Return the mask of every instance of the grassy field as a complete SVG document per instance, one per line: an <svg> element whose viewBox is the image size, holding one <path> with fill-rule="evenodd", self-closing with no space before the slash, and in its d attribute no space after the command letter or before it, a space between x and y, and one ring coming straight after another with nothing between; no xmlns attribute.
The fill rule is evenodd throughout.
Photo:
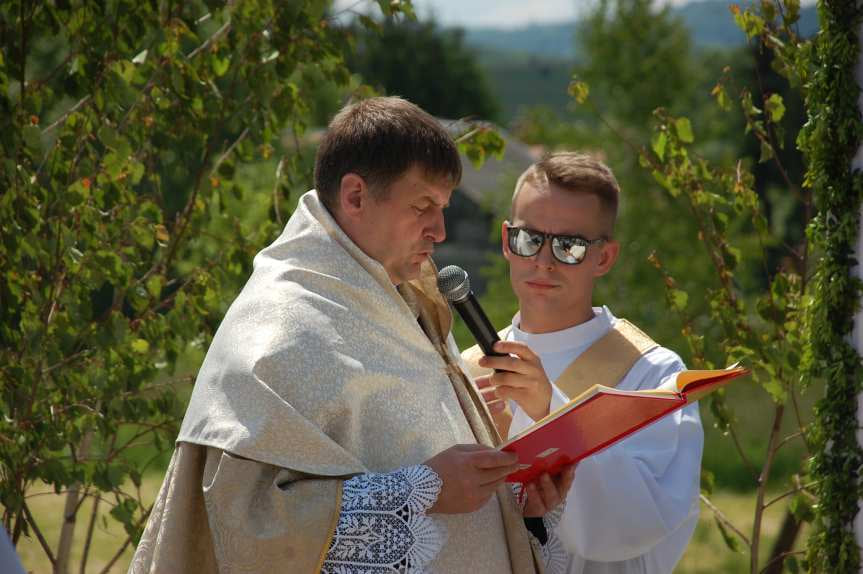
<svg viewBox="0 0 863 574"><path fill-rule="evenodd" d="M727 548L714 522L712 512L702 505L701 517L691 543L675 572L681 574L736 574L748 571L748 554L735 553ZM100 573L120 547L125 539L122 527L107 515L107 505L102 505L107 520L98 520L94 533L93 546L87 565L86 572ZM63 506L63 499L49 490L33 491L29 502L36 518L43 527L44 534L51 545L55 545L59 535L59 519ZM730 491L719 491L710 499L739 528L747 535L751 535L753 495ZM36 574L51 573L50 565L36 539L21 539L18 550L26 570ZM71 572L78 572L87 519L90 515L91 504L88 500L83 507L76 533ZM777 504L775 510L771 509L766 515L764 524L765 540L763 547L767 553L782 521L781 505ZM142 489L147 502L155 497L162 477L154 474L146 477ZM126 572L132 553L131 549L127 549L109 572L116 573ZM798 544L805 542L805 531Z"/></svg>

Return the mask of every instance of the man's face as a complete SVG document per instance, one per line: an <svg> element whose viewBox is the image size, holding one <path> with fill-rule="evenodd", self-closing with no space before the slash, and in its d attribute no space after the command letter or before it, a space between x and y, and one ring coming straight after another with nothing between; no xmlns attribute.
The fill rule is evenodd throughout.
<svg viewBox="0 0 863 574"><path fill-rule="evenodd" d="M429 179L419 167L414 166L391 184L388 197L380 201L373 199L367 202L365 211L362 215L361 236L354 239L364 251L383 265L395 285L419 277L421 264L432 254L435 244L445 240L445 231L443 209L448 205L453 188L447 180Z"/></svg>
<svg viewBox="0 0 863 574"><path fill-rule="evenodd" d="M546 239L539 252L531 257L523 257L510 252L507 241L507 230L505 224L502 230L504 256L509 261L511 285L519 301L522 329L537 333L554 331L576 325L592 318L592 290L595 279L609 271L616 258L618 246L614 241L603 242L590 246L582 262L576 265L569 265L556 260L551 251L550 238ZM600 200L595 195L564 190L556 186L525 183L516 198L511 225L553 234L576 235L592 240L609 234L606 221L602 216Z"/></svg>

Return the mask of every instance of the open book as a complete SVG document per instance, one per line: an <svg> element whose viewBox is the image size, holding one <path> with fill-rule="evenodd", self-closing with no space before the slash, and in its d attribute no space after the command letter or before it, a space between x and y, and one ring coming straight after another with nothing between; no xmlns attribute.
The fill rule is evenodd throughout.
<svg viewBox="0 0 863 574"><path fill-rule="evenodd" d="M500 450L516 453L519 457L519 470L507 476L507 482L529 483L545 472L554 475L565 465L578 461L624 438L656 420L699 399L732 379L749 373L748 369L734 365L723 370L688 370L677 373L656 389L633 391L625 391L601 385L594 385L562 407L502 444Z"/></svg>

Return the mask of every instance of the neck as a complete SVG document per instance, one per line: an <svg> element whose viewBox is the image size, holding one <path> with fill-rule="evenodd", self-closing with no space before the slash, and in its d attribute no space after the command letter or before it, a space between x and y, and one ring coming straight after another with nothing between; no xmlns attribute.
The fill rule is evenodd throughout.
<svg viewBox="0 0 863 574"><path fill-rule="evenodd" d="M585 308L579 309L578 312L563 314L553 314L542 312L534 312L530 309L524 307L520 308L520 323L519 327L522 331L533 334L539 334L555 332L580 325L596 317L591 306Z"/></svg>

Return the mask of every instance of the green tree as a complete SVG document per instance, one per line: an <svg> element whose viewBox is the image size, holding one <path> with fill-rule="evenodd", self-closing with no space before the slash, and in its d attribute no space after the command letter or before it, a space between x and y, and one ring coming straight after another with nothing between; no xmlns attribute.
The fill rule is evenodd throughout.
<svg viewBox="0 0 863 574"><path fill-rule="evenodd" d="M350 68L361 75L365 82L378 87L385 93L404 96L437 117L455 118L470 117L486 120L497 120L498 105L471 51L465 47L461 30L442 30L432 21L398 21L388 17L379 26L379 32L370 29L360 30L356 53L348 59Z"/></svg>
<svg viewBox="0 0 863 574"><path fill-rule="evenodd" d="M721 109L738 112L760 148L758 160L714 161L703 155L689 119L659 107L650 145L641 148L638 161L673 198L688 209L713 272L713 286L698 295L708 302L706 315L691 306L692 295L671 274L689 274L688 266L665 265L657 256L652 260L665 279L667 307L679 316L696 365L711 365L706 324L719 327L718 351L724 362L742 360L753 368L753 378L770 399L759 398L760 410L773 412L764 450L753 456L739 446L733 411L720 392L709 402L717 426L733 438L755 489L752 532L748 535L717 513L717 522L731 549L746 548L751 572L800 571L802 551L792 550L793 536L779 542L765 563L761 557L764 511L781 501L797 524L817 518L817 533L810 542L808 567L816 571L858 571L859 553L851 527L856 511L860 449L854 434L854 404L861 385L859 357L847 341L862 286L848 276L859 222L860 176L851 172L850 163L860 144L859 87L854 79L858 28L863 12L848 3L821 10L828 29L812 43L796 35L799 2L763 2L756 8L731 7L735 19L759 55L773 57L772 66L792 88L805 94L809 120L802 132L799 119L788 118L785 98L769 86L756 66L757 90L732 81L726 72L712 91ZM767 163L783 178L780 193L805 215L799 227L807 226L808 244L800 228L792 232L770 225L767 203L756 188L756 173ZM787 491L768 500L766 488L780 454L796 443L812 461L800 459ZM818 402L816 425L812 423L801 403L801 395L810 386L827 382L827 396ZM787 166L782 151L787 131L807 155L807 172ZM589 87L575 82L571 91L582 103L588 100ZM814 190L820 213L810 222L811 202L807 188ZM812 281L812 255L817 256L817 271ZM801 238L799 244L786 242L789 237Z"/></svg>
<svg viewBox="0 0 863 574"><path fill-rule="evenodd" d="M290 208L290 184L298 178L298 157L291 147L282 153L279 138L285 129L301 134L315 105L312 98L322 84L346 86L350 75L343 60L350 34L329 15L326 0L218 2L214 0L133 2L127 0L51 2L16 0L0 4L0 221L3 231L0 247L0 499L3 524L16 544L22 536L36 536L57 573L68 571L70 544L82 501L91 496L96 502L87 523L82 572L86 565L98 504L111 506L110 514L124 525L128 538L115 556L137 540L149 511L139 496L141 476L172 444L183 407L176 385L189 380L176 374L177 361L189 349L206 345L227 303L220 294L247 276L252 254L277 234ZM59 544L51 548L29 509L28 489L40 481L67 495ZM245 166L272 158L277 168L274 187L246 196L241 180ZM262 203L269 206L269 216L251 226L236 214ZM387 14L409 4L381 3Z"/></svg>
<svg viewBox="0 0 863 574"><path fill-rule="evenodd" d="M654 0L600 0L590 14L579 23L575 36L581 61L575 66L575 73L589 84L594 93L595 101L600 102L604 115L630 128L647 128L653 110L661 106L674 110L690 101L697 83L692 80L698 76L692 57L692 43L688 30L680 19L673 16L669 6L658 7Z"/></svg>

